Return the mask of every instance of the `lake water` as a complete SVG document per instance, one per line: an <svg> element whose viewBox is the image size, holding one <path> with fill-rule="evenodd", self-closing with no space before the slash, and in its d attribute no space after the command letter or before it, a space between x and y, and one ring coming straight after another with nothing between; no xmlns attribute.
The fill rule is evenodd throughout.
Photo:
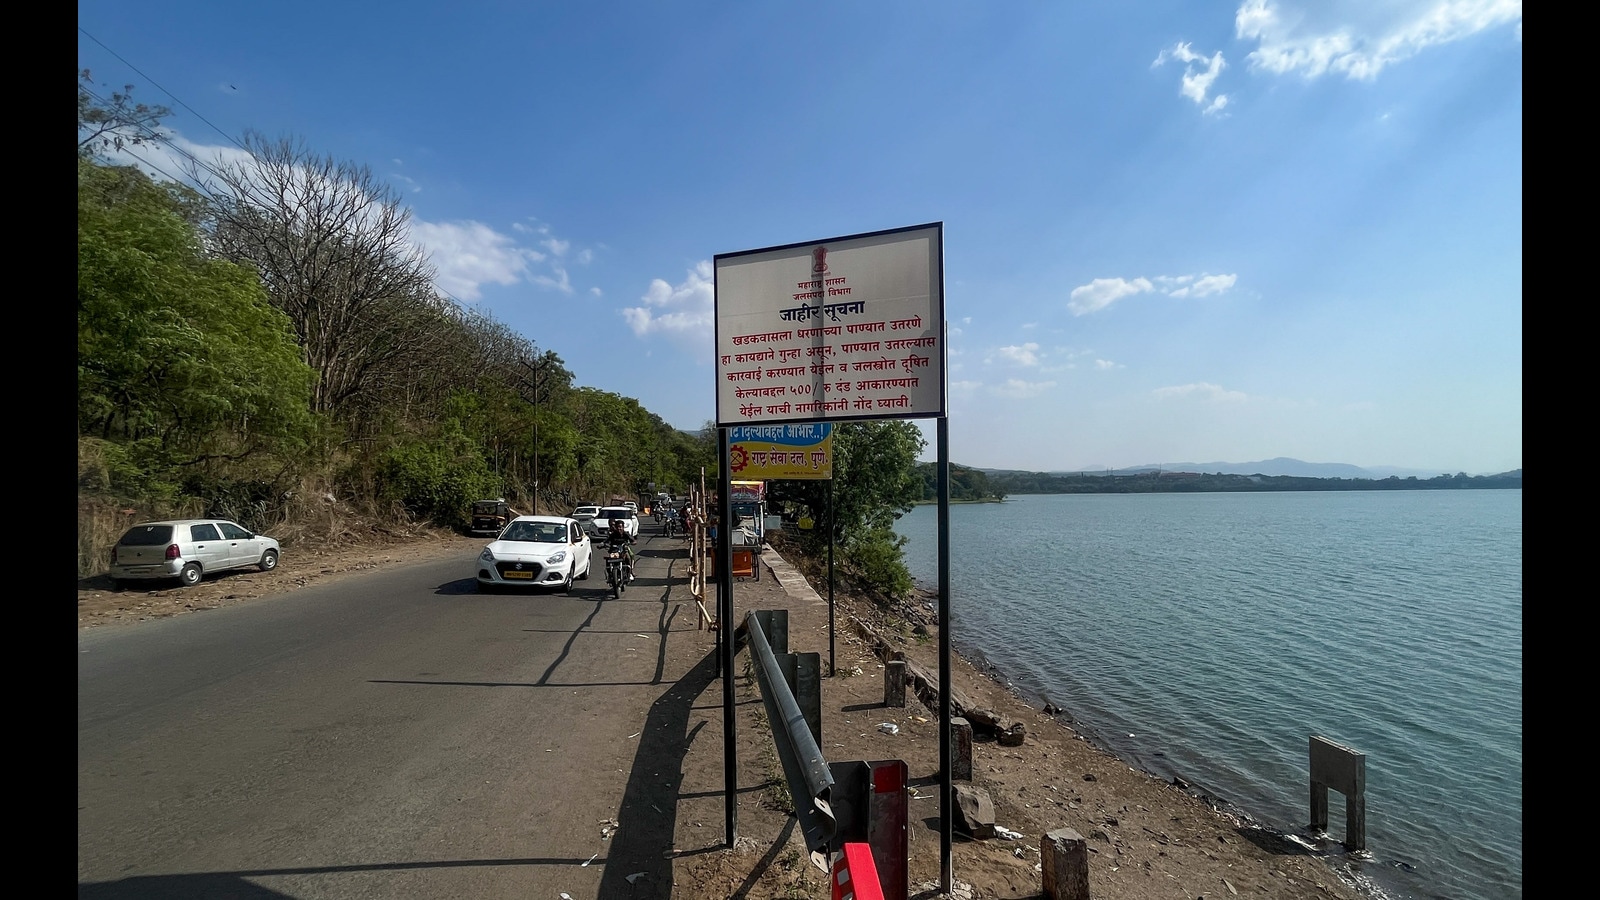
<svg viewBox="0 0 1600 900"><path fill-rule="evenodd" d="M1025 698L1065 708L1080 731L1133 765L1165 777L1176 776L1262 825L1307 836L1310 736L1318 735L1366 753L1366 859L1342 853L1345 809L1342 794L1329 793L1329 861L1373 892L1393 899L1512 900L1522 897L1522 493L1519 489L1248 494L1034 495L951 508L952 642L987 659ZM912 572L923 586L935 587L937 508L921 505L898 522Z"/></svg>

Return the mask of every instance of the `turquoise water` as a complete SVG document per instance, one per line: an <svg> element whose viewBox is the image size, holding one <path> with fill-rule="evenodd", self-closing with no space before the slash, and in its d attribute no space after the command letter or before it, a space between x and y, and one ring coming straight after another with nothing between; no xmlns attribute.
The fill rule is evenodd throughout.
<svg viewBox="0 0 1600 900"><path fill-rule="evenodd" d="M1522 491L1486 490L1236 494L1050 495L951 507L952 642L987 659L1026 698L1063 707L1082 732L1131 763L1165 777L1176 776L1265 826L1304 836L1309 818L1308 737L1319 735L1366 753L1366 858L1343 855L1343 795L1330 791L1330 862L1387 897L1513 900L1522 896ZM899 521L911 570L924 587L936 585L936 507L924 505Z"/></svg>

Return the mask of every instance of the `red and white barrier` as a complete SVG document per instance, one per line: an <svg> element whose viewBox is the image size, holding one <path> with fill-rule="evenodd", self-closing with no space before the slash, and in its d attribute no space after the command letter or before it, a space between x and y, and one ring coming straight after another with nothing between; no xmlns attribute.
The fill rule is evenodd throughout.
<svg viewBox="0 0 1600 900"><path fill-rule="evenodd" d="M847 842L844 846L844 852L833 864L832 900L885 900L870 846L864 842L855 843Z"/></svg>

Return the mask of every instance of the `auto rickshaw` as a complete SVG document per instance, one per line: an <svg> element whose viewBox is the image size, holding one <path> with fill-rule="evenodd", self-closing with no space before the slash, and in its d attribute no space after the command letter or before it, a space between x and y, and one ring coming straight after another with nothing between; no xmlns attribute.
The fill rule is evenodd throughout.
<svg viewBox="0 0 1600 900"><path fill-rule="evenodd" d="M498 535L514 515L503 497L498 499L474 501L472 509L470 532L475 535Z"/></svg>

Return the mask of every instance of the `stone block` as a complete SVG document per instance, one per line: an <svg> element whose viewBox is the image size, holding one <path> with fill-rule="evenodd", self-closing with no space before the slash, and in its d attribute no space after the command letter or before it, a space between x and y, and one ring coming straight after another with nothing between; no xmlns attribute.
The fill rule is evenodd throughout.
<svg viewBox="0 0 1600 900"><path fill-rule="evenodd" d="M973 730L971 724L964 717L952 717L951 722L951 742L952 780L971 781L973 776Z"/></svg>
<svg viewBox="0 0 1600 900"><path fill-rule="evenodd" d="M993 802L987 792L980 788L968 785L952 785L955 797L955 817L953 823L954 828L976 839L992 839L995 835L995 816Z"/></svg>
<svg viewBox="0 0 1600 900"><path fill-rule="evenodd" d="M1043 881L1043 895L1046 900L1089 900L1088 848L1085 839L1072 828L1061 828L1044 834L1041 838L1041 865Z"/></svg>

